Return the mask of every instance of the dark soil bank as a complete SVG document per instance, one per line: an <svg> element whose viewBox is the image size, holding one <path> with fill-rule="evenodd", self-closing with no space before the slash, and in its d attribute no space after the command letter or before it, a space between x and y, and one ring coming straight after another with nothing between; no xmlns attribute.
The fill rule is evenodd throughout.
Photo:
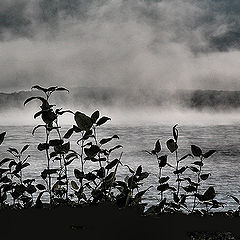
<svg viewBox="0 0 240 240"><path fill-rule="evenodd" d="M38 237L50 239L63 239L64 236L67 239L125 239L207 239L240 239L240 217L228 217L218 214L211 216L205 217L175 214L165 214L158 217L141 216L137 210L129 209L119 210L111 206L103 205L105 206L96 206L80 208L61 207L54 209L3 210L0 213L0 220L1 236L6 237L21 237L34 239ZM203 237L200 238L196 232L203 232L206 236L208 232L215 233L215 238Z"/></svg>

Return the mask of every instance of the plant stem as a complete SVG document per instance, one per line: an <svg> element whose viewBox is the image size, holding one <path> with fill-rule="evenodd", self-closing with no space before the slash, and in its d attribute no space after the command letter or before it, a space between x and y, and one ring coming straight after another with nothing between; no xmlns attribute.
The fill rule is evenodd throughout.
<svg viewBox="0 0 240 240"><path fill-rule="evenodd" d="M198 175L197 173L197 182L198 186L197 184L194 198L194 202L192 212L193 212L196 206L196 194L198 193L200 181L201 181L200 178L202 167L200 164ZM203 162L203 158L201 155L200 159L201 163Z"/></svg>
<svg viewBox="0 0 240 240"><path fill-rule="evenodd" d="M179 172L177 175L177 183L178 181L177 186L177 196L179 196L180 186L181 182L180 184L179 177ZM178 151L176 150L175 154L176 154L175 158L176 156L176 171L178 171L179 166L178 155Z"/></svg>
<svg viewBox="0 0 240 240"><path fill-rule="evenodd" d="M50 198L50 205L52 204L52 200L51 185L51 177L49 173L48 176L48 186ZM48 148L46 148L47 165L48 172L50 168L50 158ZM49 131L47 129L47 125L46 128L46 145L48 145L49 139Z"/></svg>
<svg viewBox="0 0 240 240"><path fill-rule="evenodd" d="M68 198L68 193L69 185L68 187L69 183L68 174L67 170L66 161L64 154L60 154L60 160L61 158L60 163L61 168L62 168L62 164L61 160L63 159L64 163L64 170L66 177L66 201ZM58 127L59 127L57 120L56 119L57 132L60 140L62 140L61 134Z"/></svg>

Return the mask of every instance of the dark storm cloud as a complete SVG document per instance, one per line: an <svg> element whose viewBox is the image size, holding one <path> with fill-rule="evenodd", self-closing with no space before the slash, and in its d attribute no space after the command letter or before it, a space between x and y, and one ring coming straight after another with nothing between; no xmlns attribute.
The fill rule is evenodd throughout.
<svg viewBox="0 0 240 240"><path fill-rule="evenodd" d="M229 37L228 45L223 39L230 35L235 36L240 27L235 23L240 9L237 1L233 1L235 8L230 8L228 1L164 0L160 1L102 0L97 1L63 0L54 1L40 0L13 0L9 1L5 0L0 3L0 15L3 20L0 24L0 68L1 74L0 78L1 90L8 90L30 88L32 84L52 85L56 84L68 86L108 86L116 88L132 88L136 89L149 88L157 91L163 88L177 89L181 88L226 89L235 89L240 87L239 76L240 53L236 46L233 38Z"/></svg>

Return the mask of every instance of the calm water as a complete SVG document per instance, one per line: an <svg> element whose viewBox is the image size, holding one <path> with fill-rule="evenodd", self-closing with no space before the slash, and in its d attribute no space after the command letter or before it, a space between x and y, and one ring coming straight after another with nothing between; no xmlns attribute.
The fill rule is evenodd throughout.
<svg viewBox="0 0 240 240"><path fill-rule="evenodd" d="M226 203L224 210L231 208L236 207L233 201L227 195L231 194L240 197L240 127L239 125L220 125L216 126L179 126L179 156L183 156L190 152L190 145L193 144L200 146L204 152L211 149L215 149L218 151L213 156L205 160L205 164L203 168L204 173L212 172L212 175L200 189L204 190L210 185L214 185L217 193L217 199ZM134 168L142 164L143 170L151 173L144 186L148 187L149 185L157 186L157 177L158 169L156 160L144 151L152 149L156 140L160 139L163 150L161 154L168 154L170 164L175 165L175 161L174 156L170 154L166 147L165 142L171 137L172 131L171 126L156 126L152 125L126 126L120 125L116 126L110 125L106 125L98 135L99 136L109 137L116 134L121 138L109 144L111 146L118 144L123 145L123 149L118 151L117 155L123 150L122 162ZM41 130L37 130L34 136L31 136L32 126L6 126L0 127L1 131L7 131L7 136L4 143L1 146L1 159L10 155L5 151L10 147L14 147L20 149L23 145L27 144L31 145L27 152L31 157L29 160L31 166L25 169L24 176L27 178L35 178L38 183L41 183L40 173L46 166L46 162L44 153L37 151L36 147L40 142L44 142L43 138L44 134ZM144 201L151 205L158 202L159 194L152 188L145 196ZM125 176L128 172L127 168L121 167L118 175L119 179ZM77 150L78 147L76 143L77 137L75 134L71 140L71 148ZM72 176L73 169L79 166L77 160L70 165L69 172ZM173 169L166 167L163 171L163 175L167 175ZM64 134L69 127L63 127L61 131ZM189 165L193 160L189 159L185 161ZM190 169L185 172L190 174ZM56 161L53 166L57 165ZM87 166L91 170L91 166Z"/></svg>

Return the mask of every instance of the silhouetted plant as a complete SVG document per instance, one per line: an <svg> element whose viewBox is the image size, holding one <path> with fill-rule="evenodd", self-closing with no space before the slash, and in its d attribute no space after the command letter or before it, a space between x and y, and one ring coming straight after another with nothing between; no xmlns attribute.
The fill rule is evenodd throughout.
<svg viewBox="0 0 240 240"><path fill-rule="evenodd" d="M116 180L116 177L119 165L123 165L121 161L122 152L118 158L111 159L111 154L116 150L122 148L121 144L110 148L105 148L106 144L110 142L114 139L119 139L118 135L114 135L110 137L98 139L98 135L97 132L100 126L101 126L111 119L105 116L100 117L99 111L97 109L90 117L81 112L76 112L74 116L76 124L65 133L64 138L69 138L74 133L80 135L80 137L77 142L80 147L80 153L75 152L71 153L71 157L78 158L80 163L79 169L74 169L74 174L78 182L72 180L71 183L74 193L78 200L78 202L82 201L86 203L95 203L105 201L117 202L120 207L133 205L133 190L138 187L137 181L140 181L147 177L146 173L142 173L139 168L136 174L129 177L130 179L126 182ZM86 172L85 165L86 161L90 161L94 165L98 165L98 167L90 172ZM135 202L139 202L143 193L139 193L134 199ZM117 188L121 193L117 196L113 193ZM119 203L124 200L124 205ZM90 196L87 196L86 192L88 192Z"/></svg>
<svg viewBox="0 0 240 240"><path fill-rule="evenodd" d="M21 208L23 207L26 208L33 206L33 195L37 190L34 184L35 179L24 179L23 174L23 170L31 164L27 162L30 156L31 155L24 155L24 152L28 149L29 145L25 145L20 151L15 148L9 148L7 151L11 154L12 158L5 158L0 162L0 166L8 164L8 168L2 169L1 167L1 176L0 180L1 184L1 207L6 206L5 202L6 202L7 198L11 195L13 202L13 206Z"/></svg>
<svg viewBox="0 0 240 240"><path fill-rule="evenodd" d="M208 212L212 208L217 208L223 205L221 203L214 199L216 194L214 187L210 187L202 194L199 193L199 187L203 181L207 180L211 173L202 174L202 168L204 164L203 160L208 158L215 153L215 150L210 150L204 154L203 154L201 149L195 145L191 145L191 154L187 154L180 158L178 156L178 138L179 134L176 124L173 128L173 138L169 139L166 143L168 150L173 154L175 154L175 158L176 164L175 169L173 173L176 177L177 187L169 185L170 176L162 176L162 170L166 165L175 168L168 163L168 156L164 155L160 156L159 154L162 149L159 139L155 144L155 148L151 151L146 151L151 155L155 156L158 162L159 172L159 179L158 181L160 185L156 189L160 191L161 196L159 204L157 206L153 206L148 212L152 211L156 213L160 213L163 211L177 211L181 209L181 208L190 212L194 212L197 205L203 203L207 209L201 212ZM189 157L197 157L200 159L197 161L193 161L191 166L184 165L180 166L180 163ZM184 177L185 171L189 169L198 176L196 181L191 180L193 176ZM167 199L163 194L166 190L173 190L173 201ZM189 205L186 204L186 199L192 197L193 197L193 205L192 210L189 209ZM181 189L183 189L185 193L181 193ZM182 185L183 183L187 183L187 185Z"/></svg>
<svg viewBox="0 0 240 240"><path fill-rule="evenodd" d="M165 209L163 208L168 205L167 200L168 199L164 198L164 192L168 190L170 190L174 192L176 191L176 188L172 186L170 186L168 182L170 178L169 176L163 176L163 169L167 166L173 167L168 162L168 156L166 155L160 155L160 153L162 149L161 145L160 140L157 140L155 144L154 149L150 151L145 151L156 158L158 165L159 170L158 177L158 181L159 185L158 185L157 189L160 193L160 202L158 206L158 211L161 212Z"/></svg>
<svg viewBox="0 0 240 240"><path fill-rule="evenodd" d="M7 148L12 158L4 158L0 163L0 201L1 207L6 207L10 197L13 201L13 206L23 208L32 207L34 203L34 193L38 193L36 200L36 207L43 207L41 198L44 193L49 193L50 204L73 204L109 202L116 203L118 207L122 208L130 206L142 206L142 197L152 186L142 189L143 182L150 174L143 170L141 165L134 170L128 165L122 163L122 151L117 158L111 154L122 147L122 145L116 145L112 147L106 147L110 142L120 138L115 134L109 137L99 138L99 128L111 119L109 117L101 116L98 110L94 112L89 116L82 112L78 111L74 113L70 110L63 110L50 103L50 98L56 91L69 91L61 87L52 87L46 88L36 85L31 88L43 92L44 96L36 96L28 98L24 103L24 105L33 100L41 100L40 112L35 113L34 118L41 117L44 123L33 128L32 135L38 128L45 128L45 141L37 145L38 151L45 151L47 166L41 173L41 177L46 184L34 184L35 179L25 179L23 173L24 169L29 166L28 160L30 156L25 153L30 145L26 145L20 150L13 148ZM156 159L159 168L157 189L160 195L159 204L151 207L148 213L157 213L182 211L208 213L210 209L224 206L215 199L216 193L212 185L201 193L202 183L208 179L211 173L203 173L203 167L206 159L215 153L215 149L203 153L201 148L195 145L191 145L191 153L180 157L178 144L179 132L176 124L172 129L172 137L166 143L166 147L170 152L170 156L161 154L162 150L160 140L156 140L153 150L147 152ZM67 112L74 115L75 124L62 136L59 123L59 117ZM79 161L79 167L74 169L75 180L69 180L68 167L73 161ZM119 167L127 167L129 172L124 180L119 180L117 174ZM79 147L75 150L71 149L69 140L73 134L78 136L77 143ZM189 165L184 164L188 157L198 158ZM173 168L171 176L165 176L167 167ZM1 145L7 132L2 132L0 136L0 145ZM168 163L172 155L175 160L175 167ZM93 170L86 168L87 162L92 164ZM240 205L238 198L231 195L234 201ZM52 166L55 161L59 162L59 166L53 168ZM188 205L186 199L193 199L192 208L189 201ZM198 211L202 203L206 208ZM188 168L192 173L186 176ZM170 179L176 181L171 186ZM56 133L57 137L53 137L52 131ZM69 197L77 199L72 202ZM73 191L70 193L69 185ZM8 163L8 167L3 168Z"/></svg>
<svg viewBox="0 0 240 240"><path fill-rule="evenodd" d="M203 194L199 194L199 188L202 182L207 180L210 175L210 173L206 174L202 174L202 169L204 165L205 161L204 160L208 158L217 151L213 150L210 150L203 154L202 149L199 147L195 145L191 145L191 151L193 155L193 156L198 158L198 161L196 161L191 164L195 165L193 166L188 167L197 175L197 180L195 183L189 181L191 180L187 179L190 184L188 188L192 187L191 192L194 192L194 199L192 211L193 212L196 206L196 199L198 199L200 203L204 203L206 207L207 212L208 211L208 207L210 204L211 208L216 208L221 206L221 205L218 201L214 199L216 195L214 187L210 186Z"/></svg>
<svg viewBox="0 0 240 240"><path fill-rule="evenodd" d="M39 128L45 128L45 142L41 143L37 147L39 151L45 151L47 163L47 167L41 174L42 179L46 182L47 187L47 191L50 197L50 203L56 202L62 202L64 195L66 200L68 200L68 189L69 181L68 176L67 167L71 162L67 161L65 156L70 150L70 143L68 142L65 143L61 135L60 131L60 127L58 122L58 118L65 113L73 113L69 110L63 110L60 108L54 109L55 105L53 105L48 101L53 93L59 91L69 91L65 88L61 87L55 87L44 88L38 85L36 85L31 88L36 89L44 93L45 97L40 96L36 96L28 98L24 103L24 105L33 100L40 100L42 103L40 107L42 109L34 115L34 118L41 116L44 124L36 126L33 130L32 134L34 135L35 131ZM46 190L41 186L40 189L44 190L39 195L37 201L38 205L42 204L41 203L41 197ZM59 168L51 168L51 161L59 161ZM58 138L51 139L50 136L51 132L55 130L57 132ZM52 181L52 175L58 174L57 180L53 185Z"/></svg>

